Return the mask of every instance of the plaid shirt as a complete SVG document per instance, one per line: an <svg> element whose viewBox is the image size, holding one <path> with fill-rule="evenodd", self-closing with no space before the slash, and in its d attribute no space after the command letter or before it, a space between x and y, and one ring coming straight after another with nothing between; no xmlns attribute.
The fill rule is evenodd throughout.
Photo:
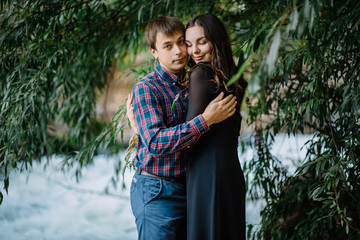
<svg viewBox="0 0 360 240"><path fill-rule="evenodd" d="M201 114L190 121L185 122L187 105L183 89L177 85L177 75L167 72L159 63L153 72L149 74L139 81L132 90L133 94L134 112L139 130L138 143L134 164L138 168L158 176L171 177L177 177L184 176L185 170L186 160L181 150L188 148L196 142L202 136L200 135L210 130ZM177 93L181 94L176 102L174 111L172 112L171 107Z"/></svg>

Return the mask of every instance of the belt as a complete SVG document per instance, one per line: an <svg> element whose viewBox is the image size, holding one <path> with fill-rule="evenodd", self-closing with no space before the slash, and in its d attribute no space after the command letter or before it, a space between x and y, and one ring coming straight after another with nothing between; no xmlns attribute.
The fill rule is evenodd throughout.
<svg viewBox="0 0 360 240"><path fill-rule="evenodd" d="M177 183L185 183L186 180L185 177L173 178L161 176L158 176L142 170L138 170L139 175L141 175L157 178L172 182Z"/></svg>

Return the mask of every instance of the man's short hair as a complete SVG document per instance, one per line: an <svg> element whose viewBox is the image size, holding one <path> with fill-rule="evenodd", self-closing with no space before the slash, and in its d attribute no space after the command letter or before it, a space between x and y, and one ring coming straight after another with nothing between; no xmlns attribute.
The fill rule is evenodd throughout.
<svg viewBox="0 0 360 240"><path fill-rule="evenodd" d="M178 32L184 33L185 32L185 28L183 24L178 18L174 17L164 16L160 16L150 21L147 25L145 35L146 40L150 48L157 50L156 49L156 45L155 47L157 33L160 32L166 35L170 36Z"/></svg>

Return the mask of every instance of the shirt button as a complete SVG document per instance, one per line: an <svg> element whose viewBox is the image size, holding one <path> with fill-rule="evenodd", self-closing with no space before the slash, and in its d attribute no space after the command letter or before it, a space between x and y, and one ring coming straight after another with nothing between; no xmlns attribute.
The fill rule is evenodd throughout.
<svg viewBox="0 0 360 240"><path fill-rule="evenodd" d="M176 85L175 81L173 84L174 85Z"/></svg>
<svg viewBox="0 0 360 240"><path fill-rule="evenodd" d="M187 146L188 150L190 147L191 146Z"/></svg>

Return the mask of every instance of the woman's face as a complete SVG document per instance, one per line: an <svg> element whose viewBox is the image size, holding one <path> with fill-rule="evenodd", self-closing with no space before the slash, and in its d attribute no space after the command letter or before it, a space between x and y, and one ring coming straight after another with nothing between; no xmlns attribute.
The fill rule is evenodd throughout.
<svg viewBox="0 0 360 240"><path fill-rule="evenodd" d="M187 51L190 56L195 62L195 63L202 62L210 62L212 58L211 51L211 44L205 37L203 27L196 25L195 26L188 28L185 33L185 39L187 47Z"/></svg>

